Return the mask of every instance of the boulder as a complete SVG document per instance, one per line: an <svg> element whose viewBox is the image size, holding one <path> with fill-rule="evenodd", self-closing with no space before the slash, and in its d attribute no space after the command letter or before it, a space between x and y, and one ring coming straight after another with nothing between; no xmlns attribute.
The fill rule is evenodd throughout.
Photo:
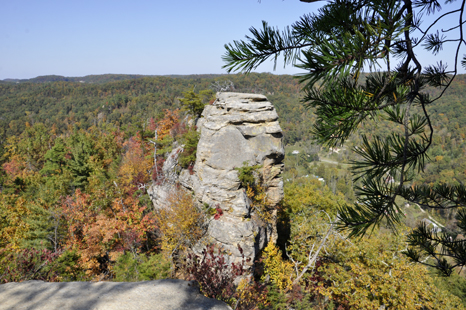
<svg viewBox="0 0 466 310"><path fill-rule="evenodd" d="M211 310L232 310L227 304L218 300L208 298L200 294L197 283L180 280L166 279L162 280L139 282L69 282L51 283L40 281L29 281L18 283L9 283L0 285L0 310L46 310L50 309L71 310L125 310L129 309L148 310L180 310L184 309Z"/></svg>

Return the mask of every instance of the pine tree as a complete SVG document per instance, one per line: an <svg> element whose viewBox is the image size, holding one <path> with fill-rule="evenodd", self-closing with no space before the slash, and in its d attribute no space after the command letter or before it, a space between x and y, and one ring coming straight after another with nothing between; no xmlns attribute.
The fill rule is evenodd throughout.
<svg viewBox="0 0 466 310"><path fill-rule="evenodd" d="M459 64L466 68L466 55L460 62L460 50L465 44L463 32L465 0L457 2L445 1L446 12L437 0L333 0L321 7L317 14L307 14L282 32L264 22L262 29L250 28L251 34L245 41L238 41L225 45L226 53L223 57L226 70L249 72L271 57L277 63L278 56L283 56L285 65L293 65L306 71L300 77L304 94L303 103L306 107L314 108L317 118L313 131L318 142L332 147L343 144L358 127L371 121L391 123L399 127L385 136L363 136L361 145L353 149L361 159L354 162L352 167L355 180L359 180L355 207L344 206L339 211L339 229L349 230L351 236L362 236L382 222L395 230L404 216L396 197L401 197L422 207L443 210L456 209L457 226L466 236L466 187L462 184L413 185L411 181L414 174L422 173L426 163L430 160L427 155L435 134L430 115L426 108L440 97L432 98L425 90L427 86L440 87L442 95L450 85L458 72ZM415 261L431 265L448 275L457 267L466 266L466 241L448 233L440 234L421 225L410 234L407 255ZM423 65L417 55L423 48L437 56L445 44L452 53L453 64L451 70L441 61L434 65ZM437 19L431 24L422 24L423 15L433 14L442 11ZM447 19L456 21L456 26L446 29L440 29L439 22ZM307 3L316 1L300 0Z"/></svg>
<svg viewBox="0 0 466 310"><path fill-rule="evenodd" d="M202 101L199 95L194 92L194 89L191 90L186 92L183 92L183 98L179 99L183 105L183 106L182 110L186 111L190 114L195 118L199 118L203 110L205 105Z"/></svg>

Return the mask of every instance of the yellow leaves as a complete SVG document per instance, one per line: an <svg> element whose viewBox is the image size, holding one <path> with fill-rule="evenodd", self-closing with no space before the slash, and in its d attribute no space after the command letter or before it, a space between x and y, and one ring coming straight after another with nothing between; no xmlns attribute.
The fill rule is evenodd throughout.
<svg viewBox="0 0 466 310"><path fill-rule="evenodd" d="M257 283L252 282L245 278L243 278L239 283L235 294L235 298L238 302L238 309L251 309L249 310L263 309L270 305L267 294L264 291L257 287Z"/></svg>
<svg viewBox="0 0 466 310"><path fill-rule="evenodd" d="M314 205L316 210L324 210L330 214L335 214L340 206L346 203L343 195L334 195L328 187L323 187L318 180L306 180L302 182L294 182L286 185L284 189L285 193L285 197L283 203L285 207L289 212L294 213L300 212L304 209L313 207Z"/></svg>
<svg viewBox="0 0 466 310"><path fill-rule="evenodd" d="M371 98L375 95L366 91L364 91L364 93L367 97Z"/></svg>
<svg viewBox="0 0 466 310"><path fill-rule="evenodd" d="M323 295L328 296L342 304L346 304L349 308L366 309L377 309L383 305L391 309L425 309L422 307L428 305L427 309L455 309L460 306L455 298L442 296L441 292L433 286L432 281L424 267L418 264L412 264L401 252L404 241L401 237L380 234L372 237L365 237L360 240L354 240L350 243L341 240L336 242L332 248L328 250L328 254L336 264L331 262L318 269L327 283L319 287L319 292Z"/></svg>
<svg viewBox="0 0 466 310"><path fill-rule="evenodd" d="M273 217L273 213L271 212L266 199L267 197L264 187L258 181L258 185L256 182L253 186L246 185L246 195L250 200L253 208L257 211L259 215L262 220L268 223L272 223L274 219Z"/></svg>
<svg viewBox="0 0 466 310"><path fill-rule="evenodd" d="M123 157L122 163L119 170L120 179L123 184L127 186L135 182L144 183L148 181L149 174L148 172L152 166L152 162L151 158L146 158L141 143L134 138L130 138L126 143L125 141L124 146L127 150Z"/></svg>
<svg viewBox="0 0 466 310"><path fill-rule="evenodd" d="M25 222L25 219L32 213L26 205L26 200L20 196L19 198L15 195L3 195L0 204L0 216L3 220L0 224L0 245L6 244L13 249L19 249L21 243L27 235L30 229L29 224Z"/></svg>
<svg viewBox="0 0 466 310"><path fill-rule="evenodd" d="M246 193L246 195L250 198L254 197L254 193L255 194L253 189L249 186L247 186Z"/></svg>
<svg viewBox="0 0 466 310"><path fill-rule="evenodd" d="M201 226L203 219L203 214L194 206L192 197L188 193L181 190L173 191L168 198L168 207L157 210L155 215L161 235L161 247L166 256L172 256L174 251L183 250L190 246L194 245L201 236L202 232Z"/></svg>
<svg viewBox="0 0 466 310"><path fill-rule="evenodd" d="M288 261L284 261L282 257L281 251L270 241L269 243L263 252L264 272L263 280L268 276L270 277L270 281L278 287L280 291L284 292L290 290L292 287L292 281L293 269L292 264Z"/></svg>

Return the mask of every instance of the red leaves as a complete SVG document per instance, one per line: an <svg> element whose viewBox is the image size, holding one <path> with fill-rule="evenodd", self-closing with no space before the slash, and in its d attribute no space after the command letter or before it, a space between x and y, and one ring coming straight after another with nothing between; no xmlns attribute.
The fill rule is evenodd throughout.
<svg viewBox="0 0 466 310"><path fill-rule="evenodd" d="M171 133L172 137L175 137L180 136L184 134L188 131L188 128L187 128L185 123L181 123L177 122L179 123L174 123L172 128L171 129Z"/></svg>
<svg viewBox="0 0 466 310"><path fill-rule="evenodd" d="M17 252L12 252L7 255L3 261L3 262L7 264L3 274L0 275L0 283L17 282L31 280L56 281L57 276L54 271L50 267L62 252L53 253L52 251L45 249L38 250L38 249L31 248L29 249L22 249Z"/></svg>
<svg viewBox="0 0 466 310"><path fill-rule="evenodd" d="M148 129L150 131L156 131L154 130L158 127L157 126L155 122L153 117L151 117L149 122Z"/></svg>
<svg viewBox="0 0 466 310"><path fill-rule="evenodd" d="M204 249L201 256L193 255L192 254L188 255L189 264L185 266L186 270L189 274L191 279L196 281L199 283L204 295L210 298L214 298L225 301L229 301L236 291L234 281L237 277L242 276L246 272L244 256L242 262L237 264L234 263L228 264L224 254L218 248L218 254L215 253L215 247L211 245Z"/></svg>
<svg viewBox="0 0 466 310"><path fill-rule="evenodd" d="M190 175L193 175L194 174L194 170L193 169L194 165L191 163L188 167L188 171Z"/></svg>
<svg viewBox="0 0 466 310"><path fill-rule="evenodd" d="M216 214L214 215L214 219L217 220L223 215L223 211L217 203L215 210L216 208Z"/></svg>
<svg viewBox="0 0 466 310"><path fill-rule="evenodd" d="M22 169L23 164L19 162L16 157L14 158L13 158L8 162L3 164L3 168L4 170L10 178L14 179L17 175L19 175Z"/></svg>

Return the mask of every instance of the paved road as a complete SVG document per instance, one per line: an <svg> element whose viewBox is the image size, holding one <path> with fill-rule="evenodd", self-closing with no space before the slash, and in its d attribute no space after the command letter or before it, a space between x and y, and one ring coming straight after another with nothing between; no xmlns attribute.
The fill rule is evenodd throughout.
<svg viewBox="0 0 466 310"><path fill-rule="evenodd" d="M322 162L330 163L333 164L337 165L340 163L335 161L334 161L324 158L323 158L318 159Z"/></svg>

